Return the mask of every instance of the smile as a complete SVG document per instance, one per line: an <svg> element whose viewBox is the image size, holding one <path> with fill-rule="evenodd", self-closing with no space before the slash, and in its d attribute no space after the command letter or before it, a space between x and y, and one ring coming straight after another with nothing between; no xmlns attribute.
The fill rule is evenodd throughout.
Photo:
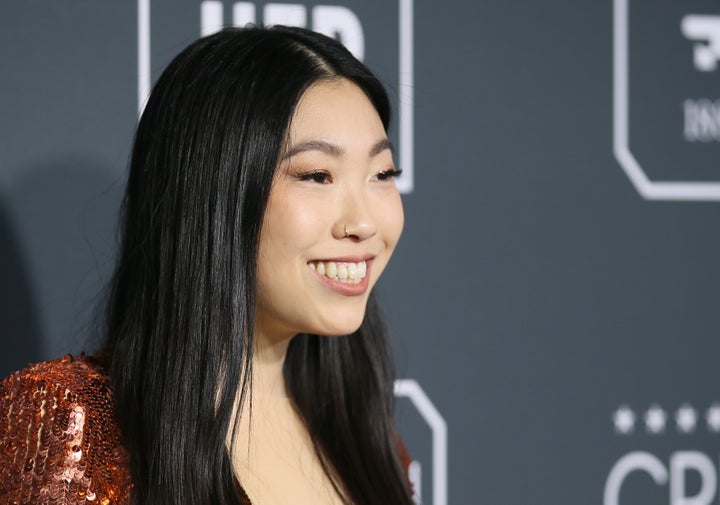
<svg viewBox="0 0 720 505"><path fill-rule="evenodd" d="M356 284L361 282L367 275L367 266L365 261L356 262L313 261L309 263L310 268L319 274L336 281L349 284Z"/></svg>

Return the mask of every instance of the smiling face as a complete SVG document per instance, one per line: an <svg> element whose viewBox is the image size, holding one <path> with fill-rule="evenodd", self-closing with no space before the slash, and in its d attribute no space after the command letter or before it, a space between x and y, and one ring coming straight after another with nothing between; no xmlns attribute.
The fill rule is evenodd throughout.
<svg viewBox="0 0 720 505"><path fill-rule="evenodd" d="M382 123L373 105L358 86L346 79L315 83L302 96L290 125L288 147L282 156L268 202L260 239L258 263L258 297L256 313L256 325L259 336L273 339L290 337L298 333L313 333L323 335L344 335L354 332L361 324L369 294L388 262L398 240L403 226L402 204L393 177L395 171L391 148Z"/></svg>

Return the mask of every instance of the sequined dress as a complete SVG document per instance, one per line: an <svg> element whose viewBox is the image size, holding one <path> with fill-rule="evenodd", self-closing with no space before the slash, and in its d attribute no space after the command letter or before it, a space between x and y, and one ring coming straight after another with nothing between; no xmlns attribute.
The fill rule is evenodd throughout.
<svg viewBox="0 0 720 505"><path fill-rule="evenodd" d="M121 442L121 433L115 418L113 397L102 360L90 357L66 358L31 365L0 382L0 504L66 505L85 504L112 505L128 504L132 486L128 466L128 455Z"/></svg>
<svg viewBox="0 0 720 505"><path fill-rule="evenodd" d="M75 357L67 356L61 359L33 364L0 381L0 505L129 505L132 488L128 455L122 443L121 432L116 420L114 402L104 359L86 356ZM406 472L411 459L398 439L398 449ZM238 488L242 505L252 505L243 488Z"/></svg>

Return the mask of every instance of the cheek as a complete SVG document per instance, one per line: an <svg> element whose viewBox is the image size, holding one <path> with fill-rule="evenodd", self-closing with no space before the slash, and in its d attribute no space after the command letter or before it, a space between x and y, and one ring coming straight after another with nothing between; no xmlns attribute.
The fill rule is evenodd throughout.
<svg viewBox="0 0 720 505"><path fill-rule="evenodd" d="M306 199L298 198L286 198L281 206L275 205L269 207L264 227L264 243L266 251L273 256L288 256L305 250L322 238L326 227L326 213L320 208L308 204Z"/></svg>
<svg viewBox="0 0 720 505"><path fill-rule="evenodd" d="M398 241L402 232L404 225L404 212L402 202L399 193L386 200L384 205L382 221L384 224L386 240L393 248Z"/></svg>

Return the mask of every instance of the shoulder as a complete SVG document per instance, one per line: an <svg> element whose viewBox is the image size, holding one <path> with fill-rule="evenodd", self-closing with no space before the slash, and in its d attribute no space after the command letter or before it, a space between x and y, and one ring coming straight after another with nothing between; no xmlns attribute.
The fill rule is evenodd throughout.
<svg viewBox="0 0 720 505"><path fill-rule="evenodd" d="M0 382L5 390L17 392L21 392L29 386L35 385L50 386L65 386L72 390L83 389L92 382L94 387L101 387L107 384L108 380L104 359L100 357L82 355L78 357L67 355L62 358L50 361L46 361L30 364L26 368L12 373Z"/></svg>
<svg viewBox="0 0 720 505"><path fill-rule="evenodd" d="M85 503L86 499L107 504L126 504L131 487L128 468L128 460L115 415L114 401L103 358L81 356L75 358L68 356L61 359L33 364L0 381L0 503L59 503L64 504Z"/></svg>

